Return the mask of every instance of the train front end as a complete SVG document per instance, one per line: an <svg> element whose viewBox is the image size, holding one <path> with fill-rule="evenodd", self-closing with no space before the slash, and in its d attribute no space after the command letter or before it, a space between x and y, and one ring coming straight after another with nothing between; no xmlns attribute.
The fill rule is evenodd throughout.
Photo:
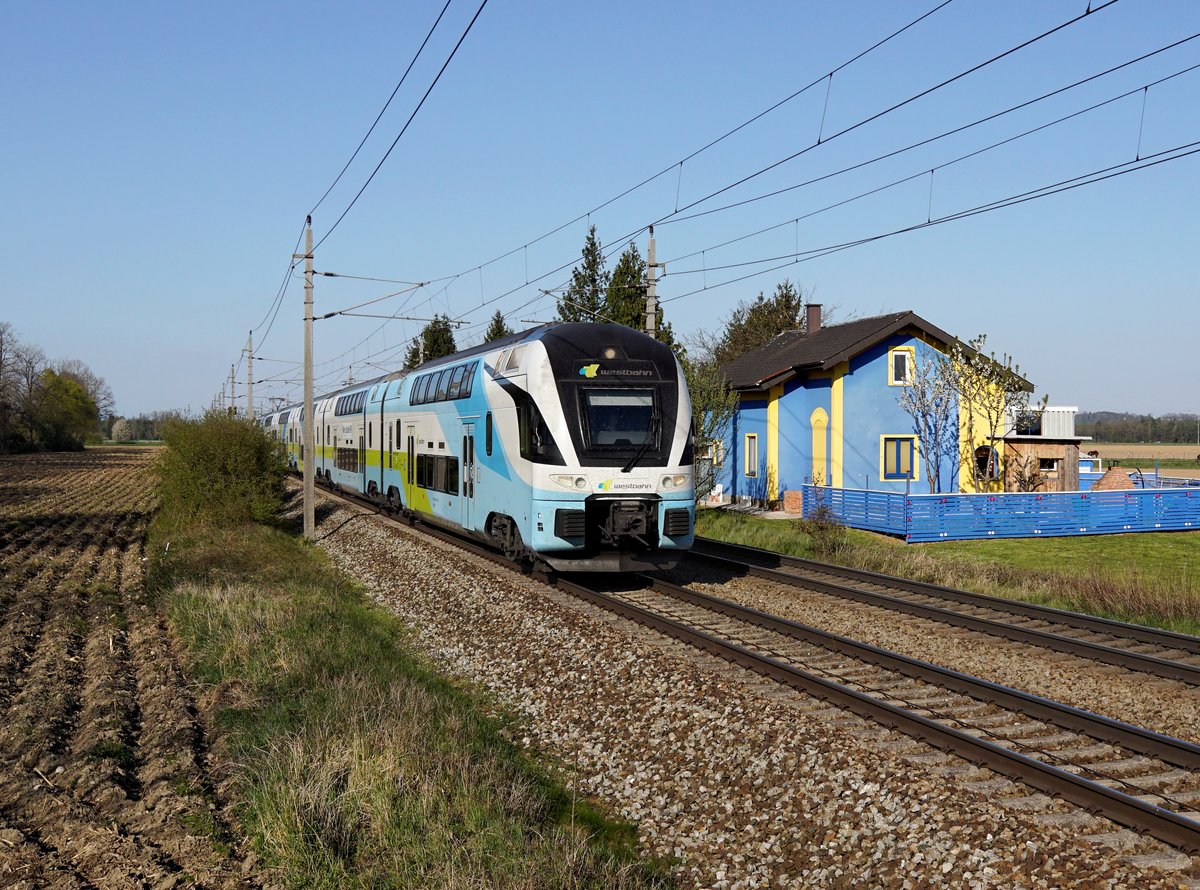
<svg viewBox="0 0 1200 890"><path fill-rule="evenodd" d="M541 381L530 380L530 392L553 397L562 417L550 410L520 433L537 447L543 438L555 442L551 461L534 463L534 498L530 544L540 558L559 571L636 571L672 567L694 541L695 500L690 398L678 363L669 347L637 331L615 324L559 324L549 329L540 339L546 355Z"/></svg>

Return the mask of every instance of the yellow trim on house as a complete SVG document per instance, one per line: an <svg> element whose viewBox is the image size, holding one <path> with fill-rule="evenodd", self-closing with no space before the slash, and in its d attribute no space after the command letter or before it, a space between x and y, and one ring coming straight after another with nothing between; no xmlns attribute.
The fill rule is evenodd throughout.
<svg viewBox="0 0 1200 890"><path fill-rule="evenodd" d="M911 374L915 366L915 346L899 346L889 349L887 362L888 386L911 386L912 384L906 381L896 381L894 374L894 367L893 354L900 352L907 352L909 355L909 373Z"/></svg>
<svg viewBox="0 0 1200 890"><path fill-rule="evenodd" d="M920 467L921 463L920 436L909 434L884 434L880 436L879 449L879 482L891 482L904 481L894 478L886 478L885 473L885 441L889 439L908 439L913 441L912 460L912 474L911 481L916 482L920 480Z"/></svg>
<svg viewBox="0 0 1200 890"><path fill-rule="evenodd" d="M829 479L828 452L827 440L829 421L829 416L823 407L817 407L810 416L810 422L812 433L812 461L811 478L814 485L826 485Z"/></svg>
<svg viewBox="0 0 1200 890"><path fill-rule="evenodd" d="M849 371L849 362L841 362L833 369L830 400L831 404L830 419L830 434L831 484L835 487L843 487L844 447L844 403L843 378Z"/></svg>
<svg viewBox="0 0 1200 890"><path fill-rule="evenodd" d="M779 385L770 388L768 397L767 412L767 500L777 500L779 496L779 400L783 395L785 386Z"/></svg>

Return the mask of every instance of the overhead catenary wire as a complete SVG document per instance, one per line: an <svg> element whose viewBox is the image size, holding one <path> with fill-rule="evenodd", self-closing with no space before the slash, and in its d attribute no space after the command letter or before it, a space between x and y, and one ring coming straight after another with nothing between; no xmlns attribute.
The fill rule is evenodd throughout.
<svg viewBox="0 0 1200 890"><path fill-rule="evenodd" d="M314 247L314 251L324 243L338 227L374 179L423 106L488 3L488 0L483 0L477 10L424 94L389 147L366 180L346 207Z"/></svg>
<svg viewBox="0 0 1200 890"><path fill-rule="evenodd" d="M926 88L831 135L819 143L814 143L775 162L716 190L672 212L609 243L623 243L647 230L650 225L660 225L680 213L697 206L799 157L818 147L876 121L900 109L936 92L1049 37L1081 21L1089 16L1115 5L1121 0L1109 0L1098 6L1068 19L931 86ZM469 310L464 316L494 303L523 289L526 285L518 285ZM530 280L530 284L538 283L574 264L574 259ZM675 169L673 164L667 171Z"/></svg>
<svg viewBox="0 0 1200 890"><path fill-rule="evenodd" d="M1200 140L1179 145L1142 158L1103 168L1030 190L925 221L857 239L810 249L794 254L786 254L717 267L708 267L707 272L785 260L778 265L670 297L660 299L660 303L671 302L788 267L797 264L892 237L992 212L1112 179L1124 175L1200 154ZM686 273L672 272L672 278L684 274L697 274L701 270L690 270Z"/></svg>
<svg viewBox="0 0 1200 890"><path fill-rule="evenodd" d="M666 226L741 207L777 196L851 172L961 133L1024 109L1171 50L1200 38L1198 32L1127 61L1037 96L907 145L798 183L717 207L690 214L679 213L655 222L659 226ZM1146 88L1159 84L1161 80L1146 84Z"/></svg>
<svg viewBox="0 0 1200 890"><path fill-rule="evenodd" d="M445 4L406 68L403 74L369 128L345 165L309 212L308 216L312 216L338 184L358 155L391 104L440 23L452 0L446 0Z"/></svg>
<svg viewBox="0 0 1200 890"><path fill-rule="evenodd" d="M671 264L701 255L790 225L883 191L934 173L1021 139L1067 122L1135 95L1144 95L1148 89L1200 69L1199 62L1142 85L1121 92L1115 95L1026 130L972 150L954 158L891 181L885 184L803 214L734 238L677 256L666 262ZM706 266L708 272L721 267ZM674 275L689 274L675 270ZM888 158L896 153L888 153Z"/></svg>

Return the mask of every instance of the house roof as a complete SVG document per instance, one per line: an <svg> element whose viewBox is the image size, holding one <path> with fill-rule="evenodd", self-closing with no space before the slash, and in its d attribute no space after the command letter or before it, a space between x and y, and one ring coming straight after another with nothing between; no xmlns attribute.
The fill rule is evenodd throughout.
<svg viewBox="0 0 1200 890"><path fill-rule="evenodd" d="M734 390L764 390L805 372L830 370L834 366L859 354L905 328L914 329L943 344L957 343L956 338L926 321L910 310L854 320L839 324L824 326L811 335L798 331L785 331L768 342L730 362L722 369Z"/></svg>

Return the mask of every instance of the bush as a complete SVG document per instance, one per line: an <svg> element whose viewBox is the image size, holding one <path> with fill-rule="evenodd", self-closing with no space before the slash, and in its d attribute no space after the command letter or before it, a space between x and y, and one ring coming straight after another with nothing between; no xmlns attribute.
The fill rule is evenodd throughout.
<svg viewBox="0 0 1200 890"><path fill-rule="evenodd" d="M159 465L159 493L164 513L183 519L207 520L220 524L238 524L252 521L269 522L275 519L283 504L283 482L286 470L277 444L257 425L218 411L210 411L198 420L172 420L162 434L167 447Z"/></svg>
<svg viewBox="0 0 1200 890"><path fill-rule="evenodd" d="M850 544L845 528L837 519L831 508L826 505L821 505L816 508L809 517L796 521L799 530L810 537L814 554L818 559L829 560L837 558L849 548Z"/></svg>

